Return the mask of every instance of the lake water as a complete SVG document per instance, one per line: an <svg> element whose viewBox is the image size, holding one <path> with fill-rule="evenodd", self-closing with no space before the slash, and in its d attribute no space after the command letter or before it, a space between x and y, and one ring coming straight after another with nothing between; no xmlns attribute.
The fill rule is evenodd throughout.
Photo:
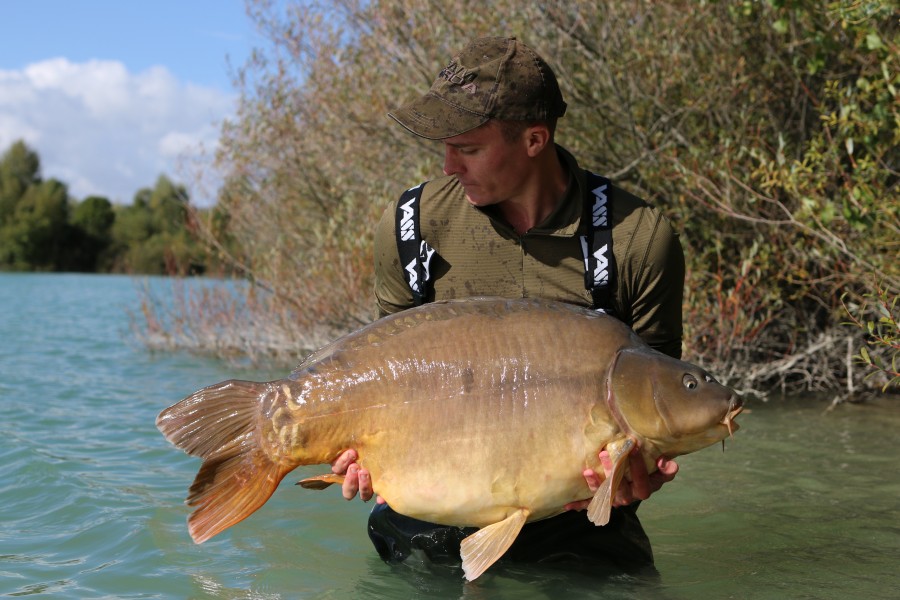
<svg viewBox="0 0 900 600"><path fill-rule="evenodd" d="M392 567L381 563L364 533L368 505L340 500L338 489L314 492L291 485L304 475L324 472L321 467L305 468L289 476L267 505L247 520L203 545L194 545L187 534L183 498L200 462L170 446L154 428L157 412L198 388L233 376L266 378L284 375L286 370L248 373L215 361L182 355L151 354L130 340L128 310L137 310L138 284L130 278L109 276L0 274L0 595L69 598L429 598L674 598L897 598L900 594L900 454L897 447L900 413L898 399L826 409L828 401L798 398L749 404L752 412L739 417L742 427L723 453L714 447L680 459L681 474L641 507L642 519L654 545L658 575L645 577L535 565L497 564L475 583L462 583L459 570L414 564ZM168 282L158 278L150 283L164 290Z"/></svg>

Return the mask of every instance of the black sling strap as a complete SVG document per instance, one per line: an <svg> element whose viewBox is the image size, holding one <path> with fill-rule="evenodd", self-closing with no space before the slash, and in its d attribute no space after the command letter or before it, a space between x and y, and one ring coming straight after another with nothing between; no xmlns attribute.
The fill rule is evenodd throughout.
<svg viewBox="0 0 900 600"><path fill-rule="evenodd" d="M396 215L396 236L399 255L407 283L412 292L416 307L424 302L427 293L430 280L429 267L434 251L421 236L419 224L419 203L425 182L418 186L411 188L402 194L397 206Z"/></svg>
<svg viewBox="0 0 900 600"><path fill-rule="evenodd" d="M613 280L614 260L612 250L612 214L609 194L611 187L610 180L587 171L586 178L586 190L584 202L584 213L582 221L585 233L580 236L585 266L585 287L591 292L594 309L612 314L612 301L611 284Z"/></svg>
<svg viewBox="0 0 900 600"><path fill-rule="evenodd" d="M593 308L612 314L611 284L614 266L612 247L611 205L609 196L610 180L587 171L583 216L584 232L580 237L585 267L585 287L591 292ZM412 293L417 306L424 302L430 285L430 263L435 251L421 236L419 221L419 204L425 182L404 192L397 204L395 227L398 251L405 278Z"/></svg>

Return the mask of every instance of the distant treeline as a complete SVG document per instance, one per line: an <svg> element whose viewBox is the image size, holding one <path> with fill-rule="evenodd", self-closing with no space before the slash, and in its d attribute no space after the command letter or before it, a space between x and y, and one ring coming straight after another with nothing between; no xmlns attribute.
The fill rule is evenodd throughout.
<svg viewBox="0 0 900 600"><path fill-rule="evenodd" d="M71 197L66 184L56 179L42 179L39 156L22 141L17 141L0 156L0 270L29 271L121 272L147 274L196 274L219 269L213 257L191 232L198 217L196 210L191 208L186 190L163 175L158 178L154 186L137 190L131 205L115 205L105 197L91 196L79 201Z"/></svg>

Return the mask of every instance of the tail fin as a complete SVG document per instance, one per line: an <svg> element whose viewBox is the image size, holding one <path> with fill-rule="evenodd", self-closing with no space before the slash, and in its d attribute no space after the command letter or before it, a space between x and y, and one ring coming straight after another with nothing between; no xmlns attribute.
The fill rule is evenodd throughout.
<svg viewBox="0 0 900 600"><path fill-rule="evenodd" d="M198 545L251 515L269 499L282 479L295 465L280 464L272 460L259 445L258 426L261 399L269 384L235 380L229 380L202 389L160 413L156 421L157 427L169 441L186 452L204 459L185 502L196 509L188 519L189 533Z"/></svg>

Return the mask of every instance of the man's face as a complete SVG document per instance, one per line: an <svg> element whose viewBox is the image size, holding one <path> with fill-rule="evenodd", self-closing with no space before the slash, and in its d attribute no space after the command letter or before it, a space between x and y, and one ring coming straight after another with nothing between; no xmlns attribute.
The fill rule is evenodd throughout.
<svg viewBox="0 0 900 600"><path fill-rule="evenodd" d="M475 206L486 206L500 203L515 198L519 193L526 178L528 167L528 154L523 135L513 143L507 140L496 123L489 122L474 130L442 140L445 148L444 174L455 176L463 187L468 201Z"/></svg>

